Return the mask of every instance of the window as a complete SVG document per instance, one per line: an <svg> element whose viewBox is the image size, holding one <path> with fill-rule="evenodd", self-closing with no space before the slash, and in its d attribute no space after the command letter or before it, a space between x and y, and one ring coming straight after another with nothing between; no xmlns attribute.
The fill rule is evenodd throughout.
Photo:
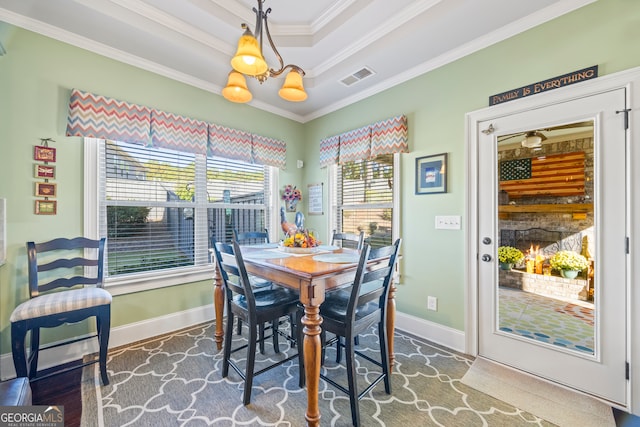
<svg viewBox="0 0 640 427"><path fill-rule="evenodd" d="M333 228L343 232L356 233L364 231L366 241L373 247L380 247L392 244L398 233L397 221L398 201L394 195L398 193L399 186L397 180L399 166L398 155L387 154L368 160L359 160L332 167L333 173L334 191L332 191L333 207Z"/></svg>
<svg viewBox="0 0 640 427"><path fill-rule="evenodd" d="M268 228L273 179L275 168L225 159L107 140L89 140L85 149L85 175L90 181L85 194L88 211L86 236L107 236L107 259L106 268L107 284L121 284L148 280L149 284L145 289L201 279L192 275L200 274L203 278L211 278L210 239L213 235L218 241L231 241L234 227L240 231L262 230Z"/></svg>

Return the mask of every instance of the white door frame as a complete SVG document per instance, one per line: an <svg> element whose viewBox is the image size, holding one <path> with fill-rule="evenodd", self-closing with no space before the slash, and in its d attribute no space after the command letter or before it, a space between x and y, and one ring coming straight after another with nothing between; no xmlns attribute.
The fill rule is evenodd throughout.
<svg viewBox="0 0 640 427"><path fill-rule="evenodd" d="M513 114L595 94L616 88L625 88L627 95L627 108L631 110L629 114L629 128L627 132L629 150L627 157L629 175L627 189L628 204L630 261L627 273L630 285L627 290L627 358L631 366L630 372L628 408L622 408L640 415L640 290L635 289L640 287L640 67L639 67L517 100L482 109L466 114L465 126L466 140L465 153L467 176L466 188L465 225L463 229L467 230L465 253L466 258L465 283L465 353L478 356L478 253L479 241L477 220L478 216L477 200L478 188L477 176L479 123Z"/></svg>

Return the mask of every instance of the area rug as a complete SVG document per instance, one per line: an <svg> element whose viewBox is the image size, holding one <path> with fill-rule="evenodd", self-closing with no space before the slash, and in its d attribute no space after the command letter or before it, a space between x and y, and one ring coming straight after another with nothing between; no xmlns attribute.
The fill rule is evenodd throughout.
<svg viewBox="0 0 640 427"><path fill-rule="evenodd" d="M591 397L572 391L498 364L482 358L477 358L462 379L462 383L496 398L504 401L561 426L572 427L576 426L587 427L616 427L611 407L604 403Z"/></svg>
<svg viewBox="0 0 640 427"><path fill-rule="evenodd" d="M83 396L82 426L116 426L255 426L298 427L305 426L306 390L298 388L298 368L295 359L255 378L250 405L242 405L243 382L232 369L226 379L221 376L222 354L217 351L213 337L215 324L207 323L198 326L110 351L108 360L109 386L100 386L97 365L86 367L83 376L82 392ZM417 338L397 332L395 336L395 364L392 376L392 394L387 396L381 383L360 401L361 423L365 427L378 426L553 426L549 422L466 385L461 380L473 362L471 358ZM321 380L319 398L322 426L350 426L351 420L348 396ZM328 348L323 372L347 385L344 365L335 363L335 348ZM357 370L361 388L377 375L377 366L358 360ZM360 336L359 349L373 355L377 346L377 334L373 331ZM269 342L264 355L258 355L261 365L285 356L275 354ZM284 354L293 354L296 350L282 340L280 346ZM234 334L234 343L242 343L243 337Z"/></svg>

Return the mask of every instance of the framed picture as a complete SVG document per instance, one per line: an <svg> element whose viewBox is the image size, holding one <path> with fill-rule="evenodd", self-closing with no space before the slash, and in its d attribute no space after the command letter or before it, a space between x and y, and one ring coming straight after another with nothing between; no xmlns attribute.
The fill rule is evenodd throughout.
<svg viewBox="0 0 640 427"><path fill-rule="evenodd" d="M57 201L43 200L35 200L35 214L40 215L55 215L57 212Z"/></svg>
<svg viewBox="0 0 640 427"><path fill-rule="evenodd" d="M55 166L40 164L35 164L34 176L37 178L52 179L56 178L55 177Z"/></svg>
<svg viewBox="0 0 640 427"><path fill-rule="evenodd" d="M446 174L447 164L447 153L443 153L435 155L422 157L416 159L416 175L415 194L422 194L447 193L447 178Z"/></svg>
<svg viewBox="0 0 640 427"><path fill-rule="evenodd" d="M34 160L39 161L52 162L56 162L56 149L51 147L43 146L34 146Z"/></svg>
<svg viewBox="0 0 640 427"><path fill-rule="evenodd" d="M45 182L37 182L35 188L35 196L42 197L56 197L57 191L57 184L53 183Z"/></svg>

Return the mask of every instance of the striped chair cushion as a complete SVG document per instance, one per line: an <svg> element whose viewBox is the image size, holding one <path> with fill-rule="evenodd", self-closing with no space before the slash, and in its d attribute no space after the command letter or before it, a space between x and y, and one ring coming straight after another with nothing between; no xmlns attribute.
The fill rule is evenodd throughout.
<svg viewBox="0 0 640 427"><path fill-rule="evenodd" d="M81 289L76 289L42 295L31 299L20 304L13 312L10 318L10 322L15 322L60 313L67 312L84 308L94 307L111 303L112 299L111 294L102 288L90 287L86 287Z"/></svg>

